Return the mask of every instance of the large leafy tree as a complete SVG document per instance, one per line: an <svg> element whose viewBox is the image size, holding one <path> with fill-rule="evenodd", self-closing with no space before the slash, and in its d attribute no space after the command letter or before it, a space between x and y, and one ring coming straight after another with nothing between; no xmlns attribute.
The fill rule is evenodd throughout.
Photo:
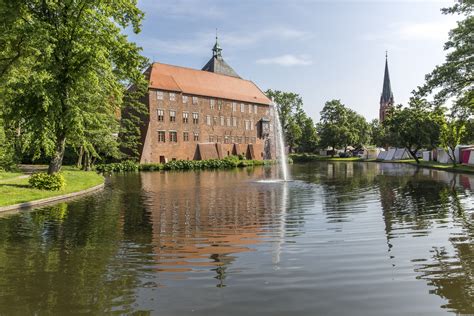
<svg viewBox="0 0 474 316"><path fill-rule="evenodd" d="M338 147L343 147L345 152L349 146L356 148L360 148L369 141L370 134L369 131L369 125L363 116L348 108L338 100L333 100L326 102L321 114L321 120L318 125L318 129L320 138L320 145L324 147L330 147L334 150Z"/></svg>
<svg viewBox="0 0 474 316"><path fill-rule="evenodd" d="M330 147L334 150L338 147L344 146L345 140L347 137L347 112L345 106L338 100L332 100L325 103L325 105L320 113L321 117L320 121L318 125L318 132L320 136L320 146L325 147Z"/></svg>
<svg viewBox="0 0 474 316"><path fill-rule="evenodd" d="M444 104L448 99L453 98L457 100L463 99L462 105L474 111L474 42L474 17L472 13L474 9L474 2L471 0L468 1L460 1L453 6L442 10L443 14L456 14L465 16L465 18L457 23L457 27L451 30L449 34L449 40L445 43L444 48L448 52L444 63L438 66L430 73L426 75L426 81L424 85L418 88L415 92L417 96L425 97L434 92L434 101L438 104Z"/></svg>
<svg viewBox="0 0 474 316"><path fill-rule="evenodd" d="M278 91L270 89L266 91L266 95L274 102L280 118L280 122L285 136L285 142L291 152L298 147L302 137L302 126L307 117L303 109L303 102L301 97L295 93Z"/></svg>
<svg viewBox="0 0 474 316"><path fill-rule="evenodd" d="M420 159L417 156L418 151L423 148L435 148L439 141L441 123L443 119L441 112L436 109L431 109L430 105L425 99L412 98L409 103L408 107L397 106L392 108L383 124L387 129L387 134L386 139L389 145L406 148L418 164Z"/></svg>
<svg viewBox="0 0 474 316"><path fill-rule="evenodd" d="M87 132L91 122L91 115L100 111L109 115L118 111L121 104L126 84L139 80L146 61L140 54L140 49L128 40L122 32L123 28L129 28L138 34L143 14L136 6L136 0L119 0L115 1L93 0L64 0L60 1L28 0L0 0L0 19L5 22L0 25L0 41L5 47L0 60L0 73L5 88L3 96L6 120L15 122L21 128L21 132L35 135L27 145L38 154L42 152L50 157L49 174L60 171L67 139L73 139L76 143L85 142L91 136Z"/></svg>
<svg viewBox="0 0 474 316"><path fill-rule="evenodd" d="M313 152L315 151L318 145L319 140L317 132L316 127L313 121L310 117L306 117L303 121L303 123L301 127L302 132L302 136L300 142L298 150L300 152L307 152L305 153Z"/></svg>

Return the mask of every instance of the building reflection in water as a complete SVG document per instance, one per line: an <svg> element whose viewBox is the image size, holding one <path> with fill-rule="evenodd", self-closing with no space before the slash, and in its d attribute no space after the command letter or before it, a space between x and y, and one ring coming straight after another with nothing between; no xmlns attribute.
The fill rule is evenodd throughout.
<svg viewBox="0 0 474 316"><path fill-rule="evenodd" d="M214 267L219 286L224 286L227 268L235 259L238 253L253 251L263 238L267 238L275 232L283 239L286 197L288 193L285 184L273 184L267 185L255 183L255 179L272 177L270 169L258 168L241 172L204 171L193 173L186 172L142 173L140 175L144 198L144 204L148 211L152 228L152 242L156 269L160 272L184 272ZM279 262L279 252L277 248L274 261Z"/></svg>

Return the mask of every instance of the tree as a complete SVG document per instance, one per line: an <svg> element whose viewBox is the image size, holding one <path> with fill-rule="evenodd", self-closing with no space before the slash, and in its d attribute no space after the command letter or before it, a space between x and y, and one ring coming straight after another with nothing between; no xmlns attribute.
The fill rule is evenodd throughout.
<svg viewBox="0 0 474 316"><path fill-rule="evenodd" d="M291 152L298 146L302 136L302 129L301 131L302 122L307 118L302 108L303 104L302 98L296 93L278 91L269 89L265 93L275 104L280 118L280 122L282 127L285 138L285 142Z"/></svg>
<svg viewBox="0 0 474 316"><path fill-rule="evenodd" d="M437 104L444 104L448 99L453 98L456 100L463 98L467 101L462 104L472 110L474 109L474 89L472 88L474 83L474 17L472 13L474 9L474 1L463 1L457 3L453 6L442 10L443 14L452 14L465 15L465 19L457 23L457 27L450 31L449 36L449 40L444 44L444 49L449 51L443 64L438 66L430 73L426 75L426 81L424 85L417 88L416 93L417 97L424 97L432 93L434 90L439 89L434 96L434 99Z"/></svg>
<svg viewBox="0 0 474 316"><path fill-rule="evenodd" d="M393 146L406 148L418 164L420 159L417 156L418 151L423 148L428 148L435 147L439 140L440 126L440 118L439 111L430 109L430 104L425 99L412 98L409 103L409 106L404 108L400 105L393 107L388 114L387 118L383 123L387 128L388 135L387 136L388 144Z"/></svg>
<svg viewBox="0 0 474 316"><path fill-rule="evenodd" d="M369 126L370 136L370 143L378 147L384 147L388 144L387 135L387 131L385 125L380 123L378 119L375 119L370 122Z"/></svg>
<svg viewBox="0 0 474 316"><path fill-rule="evenodd" d="M370 127L365 118L361 115L350 109L348 109L348 134L349 138L347 139L347 143L346 147L351 146L355 148L362 148L364 144L367 144L370 140Z"/></svg>
<svg viewBox="0 0 474 316"><path fill-rule="evenodd" d="M141 100L147 89L147 83L142 77L142 80L136 82L132 88L127 90L124 100L124 104L122 108L120 127L119 141L120 150L127 159L138 160L141 151L140 149L142 145L142 137L145 133L147 126L146 122L148 118L148 109Z"/></svg>
<svg viewBox="0 0 474 316"><path fill-rule="evenodd" d="M333 155L336 148L344 145L344 140L346 137L346 129L347 113L344 105L338 100L333 100L326 102L324 108L320 113L321 117L320 122L318 126L318 132L320 136L320 146L325 147L331 147L333 150Z"/></svg>
<svg viewBox="0 0 474 316"><path fill-rule="evenodd" d="M369 126L364 117L352 110L347 108L340 100L331 100L326 103L321 113L321 120L318 126L318 130L320 137L320 145L324 147L330 147L334 150L338 147L343 147L345 153L350 145L355 148L359 148L369 141Z"/></svg>
<svg viewBox="0 0 474 316"><path fill-rule="evenodd" d="M465 132L465 123L460 120L452 119L447 121L441 126L440 141L441 146L445 149L453 164L456 165L456 159L455 150L458 144L459 145L462 138Z"/></svg>
<svg viewBox="0 0 474 316"><path fill-rule="evenodd" d="M129 1L74 0L54 1L44 1L36 0L12 1L0 0L0 19L7 22L0 25L0 42L6 46L0 73L4 78L5 118L21 127L21 132L35 135L27 145L38 155L43 151L50 159L48 173L58 172L62 164L67 139L87 141L86 129L90 120L87 116L98 112L103 108L109 106L114 109L106 113L115 113L121 105L126 84L139 80L146 61L140 54L140 49L134 44L129 42L121 30L130 27L135 33L139 32L143 13L137 8L135 0Z"/></svg>
<svg viewBox="0 0 474 316"><path fill-rule="evenodd" d="M302 135L298 149L299 152L307 152L305 153L313 152L316 150L318 143L318 136L317 131L315 125L313 121L310 117L306 117L301 127L302 133Z"/></svg>

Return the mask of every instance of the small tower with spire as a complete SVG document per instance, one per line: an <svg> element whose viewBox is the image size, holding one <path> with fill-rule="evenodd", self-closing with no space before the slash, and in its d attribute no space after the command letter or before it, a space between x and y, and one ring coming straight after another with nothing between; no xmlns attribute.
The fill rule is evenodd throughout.
<svg viewBox="0 0 474 316"><path fill-rule="evenodd" d="M379 121L382 122L385 120L388 111L394 104L394 99L391 87L389 72L388 65L388 54L386 50L386 57L384 77L382 93L380 98Z"/></svg>
<svg viewBox="0 0 474 316"><path fill-rule="evenodd" d="M224 60L222 56L222 49L219 43L216 29L216 40L215 44L212 49L213 54L211 58L202 69L202 70L216 73L234 77L241 78Z"/></svg>

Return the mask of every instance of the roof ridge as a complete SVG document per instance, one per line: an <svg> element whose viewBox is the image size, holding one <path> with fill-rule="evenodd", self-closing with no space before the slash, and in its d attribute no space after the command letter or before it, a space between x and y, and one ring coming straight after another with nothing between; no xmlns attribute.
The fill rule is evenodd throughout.
<svg viewBox="0 0 474 316"><path fill-rule="evenodd" d="M198 72L206 73L215 75L222 76L228 78L232 78L241 80L249 82L253 82L251 80L245 79L244 78L231 76L219 73L211 72L199 69L188 67L170 64L169 63L153 62L152 65L157 64L179 68L191 70Z"/></svg>

